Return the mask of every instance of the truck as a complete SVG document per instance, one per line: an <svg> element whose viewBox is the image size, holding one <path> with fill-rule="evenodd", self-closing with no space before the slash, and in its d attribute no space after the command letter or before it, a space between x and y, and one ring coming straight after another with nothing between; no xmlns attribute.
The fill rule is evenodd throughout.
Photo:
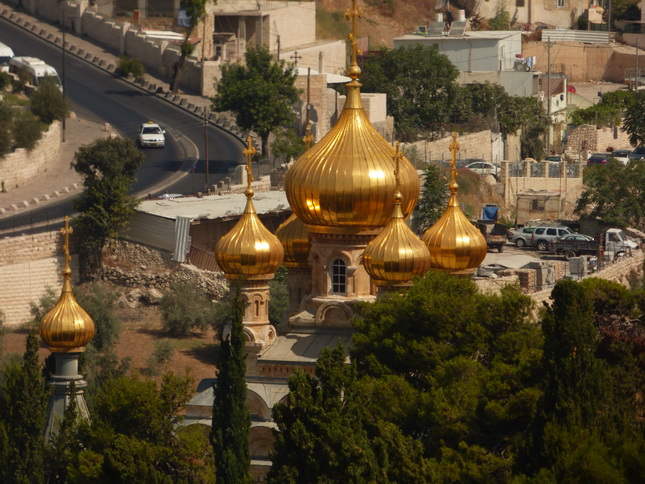
<svg viewBox="0 0 645 484"><path fill-rule="evenodd" d="M623 255L629 255L633 249L638 247L637 243L629 239L621 229L611 228L603 231L594 238L577 234L569 235L557 240L549 241L549 249L559 255L564 255L567 260L573 257L578 257L582 255L599 255L601 252L606 253L612 253L616 256Z"/></svg>
<svg viewBox="0 0 645 484"><path fill-rule="evenodd" d="M488 220L478 220L475 224L478 229L479 229L486 239L488 248L492 249L496 249L501 253L506 243L508 228L505 224L498 223Z"/></svg>

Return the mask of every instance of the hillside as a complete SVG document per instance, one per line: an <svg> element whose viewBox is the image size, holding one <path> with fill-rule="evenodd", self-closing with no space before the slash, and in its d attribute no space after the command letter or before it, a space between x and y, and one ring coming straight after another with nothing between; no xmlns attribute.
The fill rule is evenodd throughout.
<svg viewBox="0 0 645 484"><path fill-rule="evenodd" d="M359 0L358 4L363 7L363 18L359 25L359 37L369 37L370 51L383 46L391 47L393 38L414 31L417 25L427 24L435 18L435 0L424 1L416 0ZM351 4L348 0L316 0L317 6L317 37L321 39L345 39L351 28L350 24L345 18L345 12Z"/></svg>

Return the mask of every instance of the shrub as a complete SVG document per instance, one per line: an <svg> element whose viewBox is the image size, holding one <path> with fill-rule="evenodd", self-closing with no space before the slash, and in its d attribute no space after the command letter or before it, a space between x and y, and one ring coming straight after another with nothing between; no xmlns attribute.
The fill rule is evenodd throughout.
<svg viewBox="0 0 645 484"><path fill-rule="evenodd" d="M109 292L104 290L95 284L86 287L84 291L77 294L77 301L90 316L93 320L95 325L95 335L91 343L98 351L104 351L113 347L120 334L121 328L121 321L115 311L115 307L119 294L115 292Z"/></svg>
<svg viewBox="0 0 645 484"><path fill-rule="evenodd" d="M31 97L31 111L45 123L50 124L55 120L61 121L66 117L68 113L66 100L63 94L58 87L53 81L47 80L40 85Z"/></svg>
<svg viewBox="0 0 645 484"><path fill-rule="evenodd" d="M51 287L47 287L44 294L40 297L37 304L33 302L30 303L30 312L32 315L34 322L38 322L53 308L56 303L58 299L58 295L56 293Z"/></svg>
<svg viewBox="0 0 645 484"><path fill-rule="evenodd" d="M13 113L11 108L7 102L0 101L0 157L6 153L11 149L13 141L12 135L13 117Z"/></svg>
<svg viewBox="0 0 645 484"><path fill-rule="evenodd" d="M4 90L9 86L10 86L12 82L12 78L8 73L4 72L0 72L0 90Z"/></svg>
<svg viewBox="0 0 645 484"><path fill-rule="evenodd" d="M117 70L118 74L124 77L131 75L136 78L140 78L145 74L145 69L141 61L138 59L125 56L121 56L119 62Z"/></svg>
<svg viewBox="0 0 645 484"><path fill-rule="evenodd" d="M288 291L286 281L286 268L282 265L276 273L274 279L269 282L271 298L269 302L269 323L277 327L281 322L283 316L288 306Z"/></svg>
<svg viewBox="0 0 645 484"><path fill-rule="evenodd" d="M14 148L24 148L30 151L35 147L42 136L44 129L44 125L37 119L30 115L23 114L14 118L13 131Z"/></svg>
<svg viewBox="0 0 645 484"><path fill-rule="evenodd" d="M163 325L164 330L171 336L176 337L184 337L194 330L202 331L206 328L211 315L210 302L203 291L185 282L172 283L170 290L164 294L160 304L162 313Z"/></svg>
<svg viewBox="0 0 645 484"><path fill-rule="evenodd" d="M169 364L172 359L174 353L174 349L171 342L167 339L163 339L163 340L156 342L154 349L148 360L148 364L147 373L151 375L159 374L159 370L162 369Z"/></svg>

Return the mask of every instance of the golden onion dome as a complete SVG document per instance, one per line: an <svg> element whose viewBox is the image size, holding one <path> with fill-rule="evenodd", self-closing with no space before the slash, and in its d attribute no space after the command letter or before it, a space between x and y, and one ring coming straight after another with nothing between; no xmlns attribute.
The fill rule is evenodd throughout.
<svg viewBox="0 0 645 484"><path fill-rule="evenodd" d="M431 268L446 271L454 272L477 268L483 261L487 253L487 242L482 233L469 221L460 208L457 196L458 186L456 182L456 152L459 148L456 139L456 133L453 133L453 143L449 146L453 154L452 163L452 179L449 186L451 194L447 208L438 221L424 232L421 239L426 243L431 255Z"/></svg>
<svg viewBox="0 0 645 484"><path fill-rule="evenodd" d="M95 333L95 326L91 317L78 303L75 299L72 290L70 279L72 272L69 264L70 260L69 249L69 235L73 230L68 224L68 217L65 217L65 226L61 231L65 238L64 250L65 254L65 266L62 272L64 279L61 295L56 304L41 320L39 329L41 338L49 348L51 352L82 352L87 344L91 341Z"/></svg>
<svg viewBox="0 0 645 484"><path fill-rule="evenodd" d="M311 230L316 232L353 233L385 226L394 208L392 194L395 189L393 153L395 149L387 143L370 123L364 111L360 94L360 84L355 80L347 84L347 98L339 120L323 139L303 154L288 171L285 183L285 190L290 205L294 212ZM411 213L418 199L420 191L420 182L415 168L407 159L403 159L401 165L402 210L405 218Z"/></svg>
<svg viewBox="0 0 645 484"><path fill-rule="evenodd" d="M363 255L363 265L370 276L378 285L404 283L410 281L414 276L423 274L430 269L430 254L426 245L410 230L405 221L401 207L402 195L397 186L394 196L394 209L389 222L382 232L367 245ZM398 151L398 143L395 157L397 164L397 173L399 166L398 162L402 156Z"/></svg>
<svg viewBox="0 0 645 484"><path fill-rule="evenodd" d="M252 146L250 137L247 137L248 148L243 151L247 157L247 165L248 185L245 193L247 200L245 210L237 224L225 235L220 239L215 248L216 259L220 267L229 279L242 279L257 276L273 274L283 262L284 250L278 238L269 231L261 222L255 210L252 200L254 192L251 186L253 179L251 167L251 158L256 151Z"/></svg>
<svg viewBox="0 0 645 484"><path fill-rule="evenodd" d="M307 267L311 245L307 228L303 222L294 214L293 214L278 227L275 234L280 241L284 250L284 264L288 267Z"/></svg>

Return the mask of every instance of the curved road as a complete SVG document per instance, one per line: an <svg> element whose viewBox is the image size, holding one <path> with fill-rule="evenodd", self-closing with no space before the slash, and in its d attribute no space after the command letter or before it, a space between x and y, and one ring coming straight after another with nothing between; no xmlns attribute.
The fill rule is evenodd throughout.
<svg viewBox="0 0 645 484"><path fill-rule="evenodd" d="M66 93L72 104L72 109L80 115L98 122L107 122L124 137L135 138L138 125L146 120L153 120L161 124L167 131L167 143L165 149L145 150L146 160L138 174L138 180L133 189L134 193L158 192L162 185L168 192L188 194L203 190L205 185L204 140L204 129L201 119L148 92L136 88L116 77L68 53L66 57ZM12 47L17 56L28 55L40 58L55 68L62 77L62 50L53 45L3 19L0 19L0 41ZM243 162L241 142L237 137L209 125L208 132L209 164L209 181L211 185L224 177L230 167ZM66 207L63 202L36 209L24 215L25 224L49 214L48 218L58 209L61 213L70 211L69 200ZM186 146L194 145L201 155L194 173L188 173L191 163L186 160ZM12 225L19 223L21 216L11 217ZM180 173L185 175L179 181L177 176L171 177ZM173 184L164 187L171 179Z"/></svg>

